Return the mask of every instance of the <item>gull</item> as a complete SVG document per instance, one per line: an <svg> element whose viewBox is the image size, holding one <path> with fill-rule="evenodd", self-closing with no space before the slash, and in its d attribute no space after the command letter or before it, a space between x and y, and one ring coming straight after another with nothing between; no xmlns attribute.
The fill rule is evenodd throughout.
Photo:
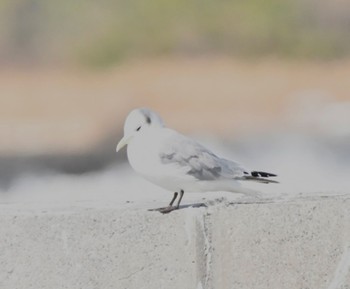
<svg viewBox="0 0 350 289"><path fill-rule="evenodd" d="M117 145L116 151L118 151L127 145L127 154L130 165L139 174L149 181L161 187L174 193L173 197L170 203L167 207L154 209L163 213L168 213L179 208L184 192L200 192L215 191L242 192L239 181L253 181L261 183L278 183L268 178L277 176L275 174L258 171L251 171L244 168L236 162L219 157L201 144L190 138L185 136L174 130L166 127L163 121L158 114L147 108L139 108L131 111L127 117L124 126L124 135ZM178 196L179 194L179 198L176 205L173 205Z"/></svg>

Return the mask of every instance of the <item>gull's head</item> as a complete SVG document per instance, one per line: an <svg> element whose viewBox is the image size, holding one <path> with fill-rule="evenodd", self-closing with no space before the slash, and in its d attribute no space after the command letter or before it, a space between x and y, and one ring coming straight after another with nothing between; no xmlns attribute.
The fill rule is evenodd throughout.
<svg viewBox="0 0 350 289"><path fill-rule="evenodd" d="M158 127L163 127L164 125L162 120L158 114L149 109L145 108L138 108L140 109L135 109L130 112L126 119L124 126L124 136L119 142L116 149L117 152L132 141L133 138L139 134L143 133L151 128Z"/></svg>

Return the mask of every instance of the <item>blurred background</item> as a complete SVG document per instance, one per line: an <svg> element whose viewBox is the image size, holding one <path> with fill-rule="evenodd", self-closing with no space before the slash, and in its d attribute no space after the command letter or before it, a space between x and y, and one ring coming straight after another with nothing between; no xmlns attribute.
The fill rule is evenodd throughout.
<svg viewBox="0 0 350 289"><path fill-rule="evenodd" d="M117 155L114 148L122 134L123 122L128 112L135 107L148 107L158 112L168 125L199 140L222 156L235 159L251 168L269 171L279 174L280 185L262 188L274 194L325 193L350 193L350 3L344 0L248 0L218 1L174 0L93 1L1 0L0 5L0 197L1 203L41 201L130 200L124 195L141 189L134 181L139 181L126 163L125 151ZM148 190L157 191L155 187L150 186Z"/></svg>

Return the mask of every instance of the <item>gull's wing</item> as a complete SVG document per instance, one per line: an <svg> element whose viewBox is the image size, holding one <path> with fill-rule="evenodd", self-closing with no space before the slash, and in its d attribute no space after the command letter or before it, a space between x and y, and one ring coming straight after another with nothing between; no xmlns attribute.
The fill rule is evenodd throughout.
<svg viewBox="0 0 350 289"><path fill-rule="evenodd" d="M242 178L244 175L244 170L238 163L220 158L210 151L192 139L186 137L172 130L168 129L167 137L163 140L162 145L159 150L159 156L162 163L175 165L179 167L189 175L199 180L206 180L206 181L222 179L229 179Z"/></svg>

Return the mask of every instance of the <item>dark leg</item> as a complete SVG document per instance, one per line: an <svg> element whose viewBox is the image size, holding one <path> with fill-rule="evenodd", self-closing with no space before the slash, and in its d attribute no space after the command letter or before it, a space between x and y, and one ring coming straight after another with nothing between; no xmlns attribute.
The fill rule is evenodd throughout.
<svg viewBox="0 0 350 289"><path fill-rule="evenodd" d="M184 194L184 192L182 189L180 192L180 197L177 204L176 208L178 209Z"/></svg>
<svg viewBox="0 0 350 289"><path fill-rule="evenodd" d="M172 206L172 205L176 198L177 197L177 193L176 193L175 192L174 197L171 202L169 206L166 208L159 210L160 212L164 214L166 213L170 213L171 211L179 209L180 204L183 196L184 195L184 191L182 189L180 192L180 197L178 201L176 206ZM175 193L176 195L176 196L175 198Z"/></svg>
<svg viewBox="0 0 350 289"><path fill-rule="evenodd" d="M175 191L173 198L170 203L169 206L172 206L178 195L177 191L176 193ZM182 196L181 197L182 199Z"/></svg>
<svg viewBox="0 0 350 289"><path fill-rule="evenodd" d="M176 192L174 192L174 195L171 201L168 206L169 207L165 207L154 209L149 210L152 211L158 211L162 212L168 210L170 209L168 208L173 208L173 206L172 206L178 195L178 193Z"/></svg>
<svg viewBox="0 0 350 289"><path fill-rule="evenodd" d="M182 189L180 192L180 197L178 201L176 206L173 206L173 204L176 199L179 193L175 192L173 197L168 207L161 208L149 210L152 211L158 211L164 214L166 213L170 213L171 211L179 209L180 204L184 194L184 192Z"/></svg>

